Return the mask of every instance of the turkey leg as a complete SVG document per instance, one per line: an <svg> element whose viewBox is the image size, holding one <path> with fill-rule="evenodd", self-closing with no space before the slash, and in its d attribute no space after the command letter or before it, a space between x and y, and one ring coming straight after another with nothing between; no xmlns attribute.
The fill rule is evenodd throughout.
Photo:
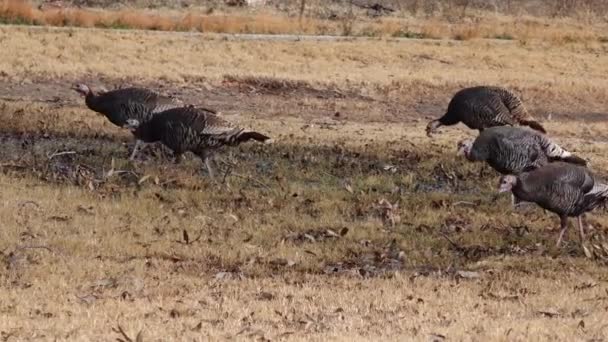
<svg viewBox="0 0 608 342"><path fill-rule="evenodd" d="M583 221L582 220L582 215L580 215L579 214L577 222L578 220L579 235L581 242L582 245L583 243L585 238Z"/></svg>
<svg viewBox="0 0 608 342"><path fill-rule="evenodd" d="M560 247L563 237L564 234L567 229L568 223L568 218L567 216L564 216L560 217L560 232L556 245L556 247Z"/></svg>
<svg viewBox="0 0 608 342"><path fill-rule="evenodd" d="M130 161L134 160L137 153L140 150L144 143L143 142L143 141L137 139L131 155L129 159Z"/></svg>

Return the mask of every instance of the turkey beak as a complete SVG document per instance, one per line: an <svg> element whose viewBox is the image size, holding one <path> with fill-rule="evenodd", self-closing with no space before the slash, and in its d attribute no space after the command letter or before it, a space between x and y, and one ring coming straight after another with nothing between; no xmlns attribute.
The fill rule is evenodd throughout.
<svg viewBox="0 0 608 342"><path fill-rule="evenodd" d="M135 131L138 127L140 122L132 120L127 120L127 121L122 127L130 130L131 131Z"/></svg>

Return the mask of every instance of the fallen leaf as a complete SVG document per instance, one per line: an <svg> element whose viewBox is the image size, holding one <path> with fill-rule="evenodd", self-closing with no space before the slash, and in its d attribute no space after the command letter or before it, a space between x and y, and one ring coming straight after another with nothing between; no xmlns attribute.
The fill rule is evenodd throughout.
<svg viewBox="0 0 608 342"><path fill-rule="evenodd" d="M66 222L72 219L70 216L64 215L58 216L60 215L55 215L57 216L51 216L47 219L61 222Z"/></svg>
<svg viewBox="0 0 608 342"><path fill-rule="evenodd" d="M583 245L582 247L585 255L587 258L592 259L593 257L593 253L591 253L591 251L586 247L588 246Z"/></svg>
<svg viewBox="0 0 608 342"><path fill-rule="evenodd" d="M140 185L144 183L146 181L151 178L151 175L146 175L142 177L138 180L138 185Z"/></svg>
<svg viewBox="0 0 608 342"><path fill-rule="evenodd" d="M547 309L549 310L539 310L537 313L550 318L556 317L561 315L560 313L552 309Z"/></svg>
<svg viewBox="0 0 608 342"><path fill-rule="evenodd" d="M91 304L92 303L98 299L97 297L91 294L80 297L82 296L78 296L76 297L82 301L87 304Z"/></svg>
<svg viewBox="0 0 608 342"><path fill-rule="evenodd" d="M329 236L335 237L339 237L341 236L337 234L337 233L330 229L327 229L326 232Z"/></svg>
<svg viewBox="0 0 608 342"><path fill-rule="evenodd" d="M446 336L444 335L433 333L432 332L429 336L429 341L433 342L437 342L444 341L446 338Z"/></svg>
<svg viewBox="0 0 608 342"><path fill-rule="evenodd" d="M94 213L93 211L94 207L92 206L85 207L85 206L80 205L77 207L77 211L80 212L84 213L88 215L93 215Z"/></svg>
<svg viewBox="0 0 608 342"><path fill-rule="evenodd" d="M274 299L275 297L272 293L261 291L263 292L258 293L257 298L259 300L266 300L266 301Z"/></svg>
<svg viewBox="0 0 608 342"><path fill-rule="evenodd" d="M351 185L349 184L345 184L345 186L344 186L347 191L348 192L352 194L354 193L354 192Z"/></svg>
<svg viewBox="0 0 608 342"><path fill-rule="evenodd" d="M597 286L598 285L597 283L592 281L593 282L586 282L579 285L576 285L574 288L575 291L577 291L589 289Z"/></svg>
<svg viewBox="0 0 608 342"><path fill-rule="evenodd" d="M456 274L458 277L466 279L475 279L480 277L480 276L479 272L469 271L460 271L456 272Z"/></svg>

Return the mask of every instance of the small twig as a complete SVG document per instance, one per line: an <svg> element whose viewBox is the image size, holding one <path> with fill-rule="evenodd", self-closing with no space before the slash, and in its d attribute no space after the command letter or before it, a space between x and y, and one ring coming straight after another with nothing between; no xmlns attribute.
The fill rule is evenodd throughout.
<svg viewBox="0 0 608 342"><path fill-rule="evenodd" d="M227 176L231 173L233 166L234 165L228 164L228 166L225 171L223 176L221 184L225 184Z"/></svg>
<svg viewBox="0 0 608 342"><path fill-rule="evenodd" d="M41 245L36 245L32 246L21 246L16 248L14 252L27 249L44 249L52 253L54 253L54 251L49 247Z"/></svg>
<svg viewBox="0 0 608 342"><path fill-rule="evenodd" d="M1 165L0 163L0 167L9 167L23 169L28 167L24 165L21 165L13 163L2 163Z"/></svg>
<svg viewBox="0 0 608 342"><path fill-rule="evenodd" d="M320 171L321 173L329 176L340 180L340 177L334 175L330 173L324 171Z"/></svg>
<svg viewBox="0 0 608 342"><path fill-rule="evenodd" d="M442 163L439 164L440 169L449 180L454 180L455 176L454 178L453 172L449 172L447 171Z"/></svg>
<svg viewBox="0 0 608 342"><path fill-rule="evenodd" d="M61 152L56 152L50 155L47 155L47 156L49 160L59 156L66 155L76 154L76 151L65 151Z"/></svg>
<svg viewBox="0 0 608 342"><path fill-rule="evenodd" d="M114 175L127 174L131 174L137 177L139 176L133 171L127 170L111 170L106 174L106 178L108 178Z"/></svg>
<svg viewBox="0 0 608 342"><path fill-rule="evenodd" d="M455 202L451 205L454 206L465 205L472 206L476 206L477 204L472 202L466 201L459 201Z"/></svg>
<svg viewBox="0 0 608 342"><path fill-rule="evenodd" d="M116 333L120 333L124 338L124 340L123 340L119 338L116 340L123 342L121 341L128 342L133 342L133 339L130 338L119 324L117 325L119 329L113 328L112 327L112 331Z"/></svg>
<svg viewBox="0 0 608 342"><path fill-rule="evenodd" d="M457 244L446 235L445 233L441 232L440 231L440 235L446 239L452 246L458 250L462 250L462 247Z"/></svg>

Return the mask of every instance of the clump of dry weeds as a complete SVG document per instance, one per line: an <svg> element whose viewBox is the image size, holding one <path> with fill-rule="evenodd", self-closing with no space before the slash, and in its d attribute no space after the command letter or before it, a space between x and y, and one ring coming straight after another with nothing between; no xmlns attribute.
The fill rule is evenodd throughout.
<svg viewBox="0 0 608 342"><path fill-rule="evenodd" d="M211 15L193 12L167 15L138 9L123 9L116 11L73 8L48 8L38 9L25 0L1 0L0 5L0 20L8 23L42 25L115 28L125 28L170 31L191 31L225 33L290 34L335 35L420 38L468 40L479 38L518 39L519 40L542 39L562 44L573 42L594 41L605 39L601 34L601 26L588 25L582 26L571 19L548 20L540 18L523 20L516 17L502 16L495 14L481 13L466 20L452 22L441 16L433 16L429 18L408 18L390 17L377 20L371 20L351 15L339 20L320 19L304 17L299 20L274 12Z"/></svg>

